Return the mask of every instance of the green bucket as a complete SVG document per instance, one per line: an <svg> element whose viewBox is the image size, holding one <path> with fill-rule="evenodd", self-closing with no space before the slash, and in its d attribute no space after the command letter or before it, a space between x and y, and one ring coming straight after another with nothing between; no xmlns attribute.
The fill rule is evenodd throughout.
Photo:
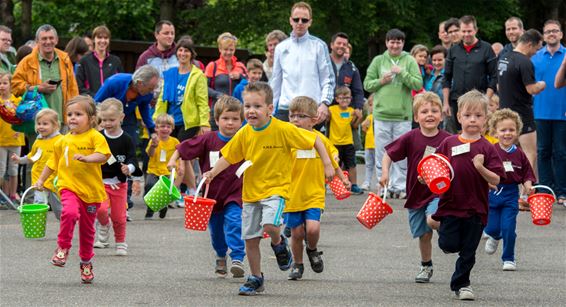
<svg viewBox="0 0 566 307"><path fill-rule="evenodd" d="M178 189L173 185L174 179L174 171L172 171L172 175L170 179L165 176L160 176L158 181L144 197L144 200L146 204L152 211L156 212L160 210L165 207L172 202L180 199L181 195Z"/></svg>
<svg viewBox="0 0 566 307"><path fill-rule="evenodd" d="M21 198L21 203L17 210L20 212L20 220L22 227L23 233L25 238L41 238L45 237L46 229L47 213L49 209L49 205L45 204L23 204L26 194L34 187L29 187L24 193Z"/></svg>

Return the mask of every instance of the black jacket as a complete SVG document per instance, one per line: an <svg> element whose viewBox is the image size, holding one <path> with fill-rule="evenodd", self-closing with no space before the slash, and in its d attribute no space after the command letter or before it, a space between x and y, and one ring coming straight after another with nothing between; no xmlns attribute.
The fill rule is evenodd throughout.
<svg viewBox="0 0 566 307"><path fill-rule="evenodd" d="M359 70L357 68L354 63L348 60L345 60L342 65L338 73L335 63L331 61L332 66L336 80L336 86L346 86L351 90L352 94L352 99L351 106L356 109L362 109L364 102L364 92Z"/></svg>
<svg viewBox="0 0 566 307"><path fill-rule="evenodd" d="M99 67L99 62L92 51L83 57L79 62L75 73L76 75L76 79L80 94L88 94L94 97L96 93L106 79L115 74L124 72L120 59L116 56L110 54L103 60L102 67ZM102 71L102 81L101 78L101 69Z"/></svg>

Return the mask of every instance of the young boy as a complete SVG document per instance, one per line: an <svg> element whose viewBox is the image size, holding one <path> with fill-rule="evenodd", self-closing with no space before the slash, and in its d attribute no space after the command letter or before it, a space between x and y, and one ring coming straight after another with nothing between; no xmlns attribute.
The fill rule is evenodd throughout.
<svg viewBox="0 0 566 307"><path fill-rule="evenodd" d="M440 145L437 152L448 157L454 171L454 178L448 191L440 196L438 208L432 218L440 223L438 231L438 245L446 253L460 253L457 261L450 285L451 290L455 292L458 299L463 300L474 300L475 296L470 285L470 274L475 262L475 253L482 235L482 231L487 222L488 210L488 195L489 185L495 186L505 174L502 162L492 144L482 137L482 130L485 124L487 112L488 98L477 90L473 90L459 97L457 118L462 127L462 134L448 137Z"/></svg>
<svg viewBox="0 0 566 307"><path fill-rule="evenodd" d="M354 109L350 106L352 98L350 89L345 86L338 86L335 92L335 98L339 105L329 106L330 120L329 139L334 146L338 149L339 155L339 159L343 168L349 172L349 181L352 183L350 191L354 194L363 194L363 192L357 184L356 159L356 152L353 141L352 127L357 127L360 123L362 119L354 116Z"/></svg>
<svg viewBox="0 0 566 307"><path fill-rule="evenodd" d="M317 250L317 245L320 235L320 218L325 205L325 192L324 169L320 157L313 148L309 150L292 150L294 159L290 192L292 196L285 206L285 225L291 229L291 248L293 256L293 264L288 279L293 280L301 279L304 271L303 258L303 241L306 236L307 242L306 251L312 270L317 273L321 273L325 267L321 258L322 252ZM316 124L317 110L318 106L314 100L305 96L298 96L291 101L289 109L289 117L291 122L298 127L314 132L322 141L327 151L333 157L338 157L338 151L323 134L312 128ZM348 188L350 184L335 160L331 159L332 165L335 169L337 174Z"/></svg>
<svg viewBox="0 0 566 307"><path fill-rule="evenodd" d="M255 82L259 81L262 77L263 73L263 65L261 61L257 59L250 59L247 63L248 79L242 79L238 85L234 88L233 96L243 103L242 95L243 90L244 91L245 86L249 83Z"/></svg>
<svg viewBox="0 0 566 307"><path fill-rule="evenodd" d="M259 244L264 231L271 237L271 246L275 253L280 270L288 270L292 263L291 254L288 248L286 240L280 233L281 214L284 208L285 199L289 199L289 188L291 181L292 156L290 151L294 148L307 150L315 147L324 164L325 178L330 179L334 176L334 168L321 140L314 133L298 128L291 124L278 120L270 115L273 113L273 92L267 83L263 82L249 83L243 92L244 104L244 115L248 124L238 131L229 143L221 150L222 156L212 170L203 174L209 183L218 174L231 165L246 159L246 165L252 164L244 172L242 197L243 201L242 224L242 236L245 241L246 251L251 273L244 285L240 286L239 295L254 295L264 290L264 279L261 270L261 259Z"/></svg>
<svg viewBox="0 0 566 307"><path fill-rule="evenodd" d="M385 146L385 152L382 162L382 175L379 182L382 187L386 187L389 182L389 171L392 163L407 158L408 168L406 187L407 199L404 207L408 209L409 223L413 238L419 238L419 247L421 258L421 265L420 270L415 279L416 283L428 283L433 274L432 253L432 229L428 224L431 220L430 216L436 211L439 198L431 192L426 185L418 184L417 166L422 158L435 152L437 148L444 139L450 136L448 132L437 129L442 119L442 103L438 95L432 92L425 92L415 96L413 107L414 120L419 124L419 128L415 128L391 143Z"/></svg>
<svg viewBox="0 0 566 307"><path fill-rule="evenodd" d="M231 251L230 256L232 263L230 270L234 278L244 277L243 259L245 255L244 242L241 237L242 191L242 180L235 174L241 163L232 165L218 175L209 188L208 198L217 200L209 223L211 242L216 254L216 261L215 274L222 278L226 277L228 270L226 256L229 247ZM209 171L220 157L220 151L236 133L242 124L243 116L241 103L233 97L224 95L215 103L214 117L219 129L184 141L179 145L169 160L168 168L175 167L178 159L187 160L193 160L198 158L200 167L203 172Z"/></svg>
<svg viewBox="0 0 566 307"><path fill-rule="evenodd" d="M149 157L148 166L145 182L144 195L148 193L157 182L160 176L170 176L171 173L168 168L168 162L170 158L175 151L176 147L179 143L178 139L170 136L174 127L174 118L167 114L160 114L155 120L155 130L157 137L150 140L146 150ZM183 177L184 171L184 163L179 163L179 164L176 170L175 185L178 186ZM146 212L145 219L152 219L154 212L148 207ZM167 206L159 211L159 218L166 218Z"/></svg>
<svg viewBox="0 0 566 307"><path fill-rule="evenodd" d="M366 102L366 106L369 114L367 115L365 120L362 122L361 127L365 134L365 140L364 144L365 154L365 179L361 187L361 189L365 191L369 191L376 171L375 158L375 144L373 124L373 116L372 112L373 108L373 102L374 94L371 94L368 98Z"/></svg>

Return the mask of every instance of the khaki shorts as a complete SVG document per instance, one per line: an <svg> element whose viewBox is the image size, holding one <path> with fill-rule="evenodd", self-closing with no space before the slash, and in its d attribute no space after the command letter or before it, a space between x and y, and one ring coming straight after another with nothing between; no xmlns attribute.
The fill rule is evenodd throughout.
<svg viewBox="0 0 566 307"><path fill-rule="evenodd" d="M276 195L256 202L250 203L244 202L242 207L242 239L246 240L264 236L263 235L263 226L267 224L278 226L281 224L281 219L285 204L285 199Z"/></svg>

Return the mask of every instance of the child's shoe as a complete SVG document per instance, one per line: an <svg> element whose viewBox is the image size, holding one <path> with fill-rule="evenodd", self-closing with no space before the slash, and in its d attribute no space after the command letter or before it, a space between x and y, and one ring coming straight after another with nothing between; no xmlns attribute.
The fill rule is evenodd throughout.
<svg viewBox="0 0 566 307"><path fill-rule="evenodd" d="M304 272L304 265L302 264L293 263L291 270L288 277L288 280L297 280L301 279Z"/></svg>
<svg viewBox="0 0 566 307"><path fill-rule="evenodd" d="M323 272L324 266L324 264L321 255L324 253L321 251L317 251L317 249L311 250L307 247L306 250L307 256L308 256L311 267L314 272L319 273Z"/></svg>
<svg viewBox="0 0 566 307"><path fill-rule="evenodd" d="M81 262L80 265L81 277L82 283L91 283L94 278L93 267L92 262L89 262L85 263Z"/></svg>
<svg viewBox="0 0 566 307"><path fill-rule="evenodd" d="M472 289L471 286L466 286L468 287L463 287L456 291L456 295L459 300L475 300L475 297Z"/></svg>
<svg viewBox="0 0 566 307"><path fill-rule="evenodd" d="M279 268L283 271L289 270L292 264L292 259L291 252L289 248L287 243L287 239L282 235L281 236L281 242L277 245L276 246L272 245L271 246L275 254Z"/></svg>
<svg viewBox="0 0 566 307"><path fill-rule="evenodd" d="M365 182L360 186L361 190L365 191L369 191L370 187L370 184L367 182Z"/></svg>
<svg viewBox="0 0 566 307"><path fill-rule="evenodd" d="M97 223L97 240L94 244L94 248L107 248L109 245L108 241L109 237L110 224L108 225L101 225L98 221Z"/></svg>
<svg viewBox="0 0 566 307"><path fill-rule="evenodd" d="M67 259L69 251L68 249L63 249L59 247L57 247L54 254L51 259L51 263L56 266L63 267L65 266Z"/></svg>
<svg viewBox="0 0 566 307"><path fill-rule="evenodd" d="M264 292L264 281L263 272L261 277L259 277L252 275L248 276L248 277L245 283L240 287L239 291L239 295L253 296L260 292Z"/></svg>
<svg viewBox="0 0 566 307"><path fill-rule="evenodd" d="M162 220L163 219L166 217L167 211L168 210L167 205L166 207L160 210L159 212L159 216Z"/></svg>
<svg viewBox="0 0 566 307"><path fill-rule="evenodd" d="M129 211L126 211L126 221L128 222L132 222L133 219L131 217Z"/></svg>
<svg viewBox="0 0 566 307"><path fill-rule="evenodd" d="M430 282L430 278L432 277L433 273L433 267L431 266L421 266L420 272L418 274L415 279L415 282L420 283L426 283Z"/></svg>
<svg viewBox="0 0 566 307"><path fill-rule="evenodd" d="M233 276L233 278L240 278L244 277L245 271L244 272L244 267L242 262L238 260L233 260L232 263L232 267L231 265L230 271Z"/></svg>
<svg viewBox="0 0 566 307"><path fill-rule="evenodd" d="M217 257L216 259L215 274L220 278L225 278L227 275L227 268L226 257Z"/></svg>
<svg viewBox="0 0 566 307"><path fill-rule="evenodd" d="M185 208L184 200L182 199L178 200L175 203L176 207L179 208Z"/></svg>
<svg viewBox="0 0 566 307"><path fill-rule="evenodd" d="M363 194L363 192L357 184L352 184L351 189L351 193L354 194Z"/></svg>
<svg viewBox="0 0 566 307"><path fill-rule="evenodd" d="M122 243L116 243L116 255L119 256L127 256L127 249L128 247L126 243L124 242L120 242Z"/></svg>
<svg viewBox="0 0 566 307"><path fill-rule="evenodd" d="M490 255L495 253L497 249L499 242L499 240L496 240L491 237L488 237L488 238L485 245L485 252Z"/></svg>
<svg viewBox="0 0 566 307"><path fill-rule="evenodd" d="M502 271L516 271L516 262L512 261L504 261L502 269L504 270Z"/></svg>

